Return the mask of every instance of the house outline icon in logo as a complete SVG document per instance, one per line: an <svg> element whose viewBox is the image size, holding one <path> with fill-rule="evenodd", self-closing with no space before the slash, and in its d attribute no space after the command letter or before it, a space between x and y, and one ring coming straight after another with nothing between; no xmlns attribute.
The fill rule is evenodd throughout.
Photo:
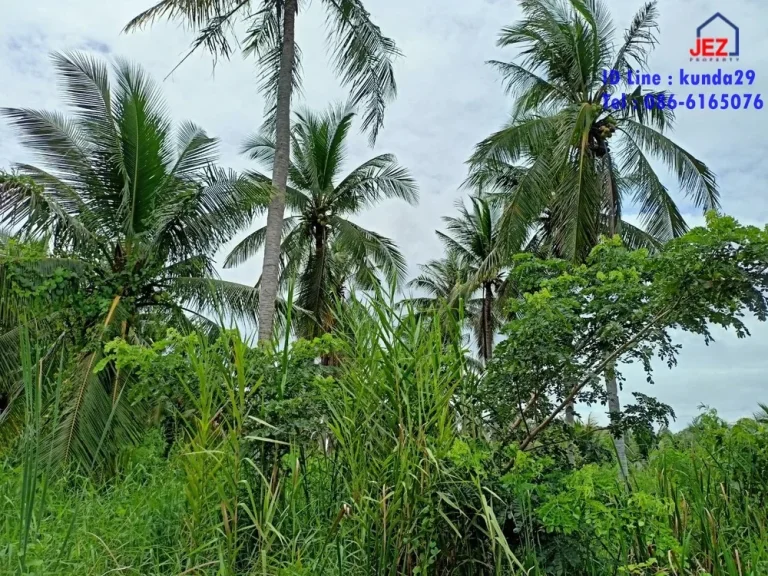
<svg viewBox="0 0 768 576"><path fill-rule="evenodd" d="M732 28L735 33L735 49L729 53L729 56L739 56L739 28L720 13L717 12L696 29L698 39L699 37L700 39L702 30L716 19L720 19Z"/></svg>

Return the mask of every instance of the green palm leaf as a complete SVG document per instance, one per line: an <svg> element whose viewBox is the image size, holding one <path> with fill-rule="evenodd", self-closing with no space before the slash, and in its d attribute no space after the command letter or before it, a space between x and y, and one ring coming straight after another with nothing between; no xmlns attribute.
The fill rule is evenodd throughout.
<svg viewBox="0 0 768 576"><path fill-rule="evenodd" d="M256 313L258 309L258 289L237 283L212 278L182 277L175 279L169 291L179 302L193 310L204 312L228 325L230 319L256 325L257 321Z"/></svg>
<svg viewBox="0 0 768 576"><path fill-rule="evenodd" d="M238 266L254 257L260 251L264 244L266 237L266 226L263 226L247 236L235 246L226 258L224 262L224 268L230 268ZM283 226L283 239L293 231L298 224L298 216L292 216L284 219Z"/></svg>
<svg viewBox="0 0 768 576"><path fill-rule="evenodd" d="M510 123L478 144L470 161L469 185L486 187L504 207L502 226L510 248L531 240L537 250L545 246L558 257L580 260L586 256L602 234L618 231L622 213L630 202L637 207L644 232L660 242L682 234L687 226L651 161L659 160L674 173L684 193L698 206L708 210L720 207L715 178L707 166L663 134L674 122L674 113L670 108L647 110L643 98L669 96L664 92L649 92L635 86L606 84L601 75L607 67L622 71L642 65L656 42L658 12L654 1L645 4L635 16L618 48L614 50L612 23L604 4L596 0L521 0L522 20L502 30L499 46L517 48L519 57L516 62L491 62L504 76L506 89L516 97L515 112ZM630 106L614 113L603 109L603 95L626 90ZM640 240L636 230L623 226L633 243ZM542 213L547 215L547 229L539 227ZM498 263L499 258L493 255L485 270ZM650 245L646 237L641 243Z"/></svg>
<svg viewBox="0 0 768 576"><path fill-rule="evenodd" d="M683 149L660 132L631 119L626 119L621 125L621 130L639 146L645 150L653 157L661 161L669 167L677 177L679 183L684 193L691 198L695 205L705 210L718 209L720 205L715 176L705 164Z"/></svg>
<svg viewBox="0 0 768 576"><path fill-rule="evenodd" d="M18 176L0 175L0 223L13 226L20 239L51 239L56 258L40 254L22 261L27 290L42 290L62 269L74 273L66 277L74 296L62 304L52 297L47 310L44 299L29 310L27 319L44 340L65 326L77 364L70 372L64 415L49 444L57 461L75 460L86 467L109 460L119 444L133 441L142 424L143 406L129 403L119 391L130 385L129 375L115 371L108 363L98 372L104 342L118 335L143 344L150 343L159 317L184 330L196 323L212 324L205 314L230 321L254 322L258 296L257 289L214 279L214 257L220 248L267 206L273 187L263 181L215 167L218 142L189 121L174 131L158 89L139 67L118 60L111 85L106 65L79 54L54 56L71 115L18 109L3 110L26 144L44 164L18 166ZM22 303L10 299L4 269L14 254L0 253L0 335L9 346L0 355L0 364L13 371L6 352L17 339L13 330Z"/></svg>
<svg viewBox="0 0 768 576"><path fill-rule="evenodd" d="M393 40L383 35L379 27L372 22L369 14L360 0L323 0L328 12L329 38L332 48L333 61L344 85L352 88L351 105L356 107L361 104L365 107L362 127L362 131L370 131L370 142L374 143L383 124L385 106L396 96L396 86L392 64L393 59L400 54Z"/></svg>
<svg viewBox="0 0 768 576"><path fill-rule="evenodd" d="M336 240L341 250L350 254L353 260L360 262L372 262L374 268L381 270L389 282L398 283L403 280L407 269L405 259L391 240L377 233L363 228L347 220L340 218L333 218L331 224L335 231Z"/></svg>

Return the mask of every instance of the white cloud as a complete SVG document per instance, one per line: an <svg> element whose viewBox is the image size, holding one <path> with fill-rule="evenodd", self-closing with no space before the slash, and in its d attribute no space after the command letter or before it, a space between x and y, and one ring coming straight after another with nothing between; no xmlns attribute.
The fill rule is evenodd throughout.
<svg viewBox="0 0 768 576"><path fill-rule="evenodd" d="M414 272L416 265L440 254L434 233L443 216L452 212L454 200L467 192L459 190L473 144L504 123L511 107L493 70L483 63L490 59L512 59L512 52L494 47L500 28L519 17L518 5L511 1L454 0L366 0L366 4L384 31L395 38L406 57L396 64L399 98L389 107L386 123L375 152L393 152L413 173L421 186L421 204L414 208L400 202L389 202L359 217L360 222L396 239ZM192 35L176 24L164 23L131 35L120 34L125 22L152 3L139 0L71 0L64 5L53 0L6 3L0 23L0 105L39 108L62 108L55 91L55 79L46 53L77 48L124 57L142 64L159 82L188 50ZM718 174L725 211L745 221L768 222L768 172L766 136L768 108L761 110L680 110L674 139L710 165ZM759 350L768 330L756 324L754 337L744 342L724 333L711 347L686 339L679 366L671 372L660 366L654 389L661 399L672 403L684 420L693 415L699 402L721 407L728 418L751 413L757 401L767 400L762 375L768 368L768 357ZM257 92L254 66L238 56L212 70L210 56L196 53L161 86L175 120L192 119L222 140L222 164L240 169L249 164L238 152L242 139L261 124L263 101ZM718 64L688 62L687 51L693 44L696 27L719 9L740 28L742 57L738 63L720 65L756 69L757 81L751 92L765 90L764 99L768 99L768 42L762 26L768 16L768 4L759 1L722 3L711 0L662 0L660 42L646 71L676 75L680 67L711 70ZM304 97L309 107L320 108L346 97L327 62L322 4L316 1L300 15L297 35L304 54ZM0 125L0 166L30 159L6 125ZM640 5L639 1L610 4L619 34ZM259 274L260 261L224 273L224 277L252 284ZM373 154L362 135L355 135L349 168ZM673 178L665 179L672 191L676 190ZM633 373L631 385L644 380ZM674 196L687 206L680 194Z"/></svg>

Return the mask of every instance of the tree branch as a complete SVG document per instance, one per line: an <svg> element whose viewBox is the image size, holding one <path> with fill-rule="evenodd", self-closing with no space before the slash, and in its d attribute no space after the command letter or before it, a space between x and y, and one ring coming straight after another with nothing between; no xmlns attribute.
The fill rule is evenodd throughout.
<svg viewBox="0 0 768 576"><path fill-rule="evenodd" d="M520 445L520 449L525 449L554 419L576 396L587 383L602 372L607 365L612 362L634 345L663 319L667 316L675 309L676 305L672 305L658 313L654 319L653 319L631 339L612 353L606 357L581 380L578 384L574 386L569 394L548 417L543 420L528 436Z"/></svg>

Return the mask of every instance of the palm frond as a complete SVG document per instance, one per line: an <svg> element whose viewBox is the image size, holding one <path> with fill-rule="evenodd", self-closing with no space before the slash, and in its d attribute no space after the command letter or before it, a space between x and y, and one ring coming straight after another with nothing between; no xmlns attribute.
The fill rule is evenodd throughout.
<svg viewBox="0 0 768 576"><path fill-rule="evenodd" d="M754 417L758 422L763 423L768 423L768 404L758 403L758 405L760 408L760 412L755 413Z"/></svg>
<svg viewBox="0 0 768 576"><path fill-rule="evenodd" d="M664 241L680 236L686 232L688 228L682 215L667 189L662 183L642 150L632 139L627 138L622 141L623 147L619 155L619 159L622 165L621 171L627 175L625 181L629 192L633 192L633 203L638 206L641 226L653 237L659 240Z"/></svg>
<svg viewBox="0 0 768 576"><path fill-rule="evenodd" d="M191 122L184 122L177 128L176 159L169 171L167 178L177 178L182 179L196 176L218 160L218 139L208 136L203 129Z"/></svg>
<svg viewBox="0 0 768 576"><path fill-rule="evenodd" d="M328 12L327 23L329 40L333 47L332 55L334 63L344 85L352 88L351 105L356 107L361 104L365 110L363 117L362 130L369 131L371 145L375 142L379 132L383 126L385 107L396 95L397 91L392 64L395 57L400 54L393 40L383 35L379 27L375 25L360 0L323 0Z"/></svg>
<svg viewBox="0 0 768 576"><path fill-rule="evenodd" d="M141 13L130 21L124 28L124 32L135 31L164 18L180 20L198 33L189 51L177 67L199 48L205 48L215 57L222 56L229 59L233 51L231 40L234 24L241 13L248 15L250 0L161 0L157 4Z"/></svg>
<svg viewBox="0 0 768 576"><path fill-rule="evenodd" d="M555 129L560 122L557 117L545 116L525 115L513 118L504 127L476 145L473 153L468 162L470 169L470 174L480 171L506 165L510 166L529 159L535 160L539 158L548 156L547 151L551 152L553 147L552 143L557 133Z"/></svg>
<svg viewBox="0 0 768 576"><path fill-rule="evenodd" d="M370 207L383 199L398 198L404 200L410 204L415 204L418 200L418 187L408 170L398 165L396 157L391 154L382 154L365 162L350 172L334 191L335 202L351 212Z"/></svg>
<svg viewBox="0 0 768 576"><path fill-rule="evenodd" d="M615 113L616 117L620 125L623 119L628 118L634 119L643 124L652 127L661 132L663 132L672 127L675 121L675 111L669 106L658 106L646 107L646 98L651 98L654 102L667 101L671 98L671 93L664 91L643 91L640 85L631 93L626 95L627 101L627 107Z"/></svg>
<svg viewBox="0 0 768 576"><path fill-rule="evenodd" d="M622 123L620 129L640 147L646 151L653 157L661 161L675 174L684 193L690 197L696 206L705 210L719 209L720 203L715 174L701 161L659 132L650 127L630 119L625 119Z"/></svg>
<svg viewBox="0 0 768 576"><path fill-rule="evenodd" d="M71 377L73 398L65 406L58 429L54 431L46 450L50 450L54 463L62 464L74 461L89 470L93 464L101 464L114 454L115 447L129 445L141 438L142 420L138 406L128 404L128 394L113 394L115 387L126 385L125 374L121 379L110 364L98 373L94 371L102 356L99 351L86 353L79 361Z"/></svg>
<svg viewBox="0 0 768 576"><path fill-rule="evenodd" d="M566 92L560 87L554 85L535 73L518 64L493 60L487 63L492 66L501 74L504 80L504 88L509 93L519 96L515 103L516 114L522 114L543 109L561 103L569 103L571 95Z"/></svg>
<svg viewBox="0 0 768 576"><path fill-rule="evenodd" d="M407 286L427 293L433 299L442 299L447 300L451 299L457 287L465 283L468 278L468 270L459 260L453 252L449 251L445 258L430 261L426 264L420 266L421 274L410 281Z"/></svg>
<svg viewBox="0 0 768 576"><path fill-rule="evenodd" d="M271 196L271 187L230 170L210 167L205 172L200 181L165 197L162 204L156 208L151 245L159 250L170 251L179 255L212 254L223 244L229 241L237 232L250 224L254 215L266 207Z"/></svg>
<svg viewBox="0 0 768 576"><path fill-rule="evenodd" d="M61 88L66 97L65 101L75 112L79 127L87 136L90 143L97 146L102 153L118 153L119 139L113 119L112 97L107 66L90 55L78 52L67 53L57 53L52 56L53 63L59 75Z"/></svg>
<svg viewBox="0 0 768 576"><path fill-rule="evenodd" d="M69 184L88 183L95 178L88 160L90 148L86 135L76 121L67 119L63 114L15 108L2 108L2 114L20 134L22 144L30 149L53 168L62 180Z"/></svg>
<svg viewBox="0 0 768 576"><path fill-rule="evenodd" d="M383 272L389 282L399 284L404 278L407 269L405 259L391 240L377 233L365 229L343 218L333 217L331 224L335 232L335 238L339 245L339 249L350 254L354 261L371 261L375 267Z"/></svg>
<svg viewBox="0 0 768 576"><path fill-rule="evenodd" d="M631 250L641 249L646 249L653 253L658 251L664 243L652 234L624 220L619 222L617 233L621 238L625 246Z"/></svg>
<svg viewBox="0 0 768 576"><path fill-rule="evenodd" d="M120 153L113 177L122 183L122 196L119 210L122 228L126 234L143 233L151 226L151 217L167 179L167 168L175 154L170 142L171 127L167 109L156 86L141 68L125 60L117 60L115 65L116 87L113 98L114 115L120 137Z"/></svg>
<svg viewBox="0 0 768 576"><path fill-rule="evenodd" d="M188 277L175 279L169 291L180 302L193 310L212 316L226 325L230 319L247 323L253 326L257 325L258 298L259 292L257 288L217 279Z"/></svg>
<svg viewBox="0 0 768 576"><path fill-rule="evenodd" d="M4 186L4 195L0 199L0 224L14 226L20 225L19 232L27 238L38 239L55 232L55 243L60 246L66 246L76 250L84 248L103 252L106 248L97 233L103 230L103 222L98 214L92 212L89 205L84 202L78 191L72 188L55 176L38 168L24 164L19 164L16 169L27 179L24 185Z"/></svg>
<svg viewBox="0 0 768 576"><path fill-rule="evenodd" d="M224 268L232 268L240 265L253 258L264 245L266 238L266 226L263 226L247 236L235 246L226 258L224 262ZM298 218L295 216L284 218L282 237L283 239L294 230L297 225Z"/></svg>
<svg viewBox="0 0 768 576"><path fill-rule="evenodd" d="M656 32L658 32L658 12L655 1L645 3L633 18L629 28L625 31L623 43L616 53L612 69L623 71L629 69L646 69L648 53L657 44Z"/></svg>
<svg viewBox="0 0 768 576"><path fill-rule="evenodd" d="M275 149L275 142L273 137L262 131L261 132L248 136L241 147L241 153L245 154L252 160L264 167L271 170L274 163Z"/></svg>

